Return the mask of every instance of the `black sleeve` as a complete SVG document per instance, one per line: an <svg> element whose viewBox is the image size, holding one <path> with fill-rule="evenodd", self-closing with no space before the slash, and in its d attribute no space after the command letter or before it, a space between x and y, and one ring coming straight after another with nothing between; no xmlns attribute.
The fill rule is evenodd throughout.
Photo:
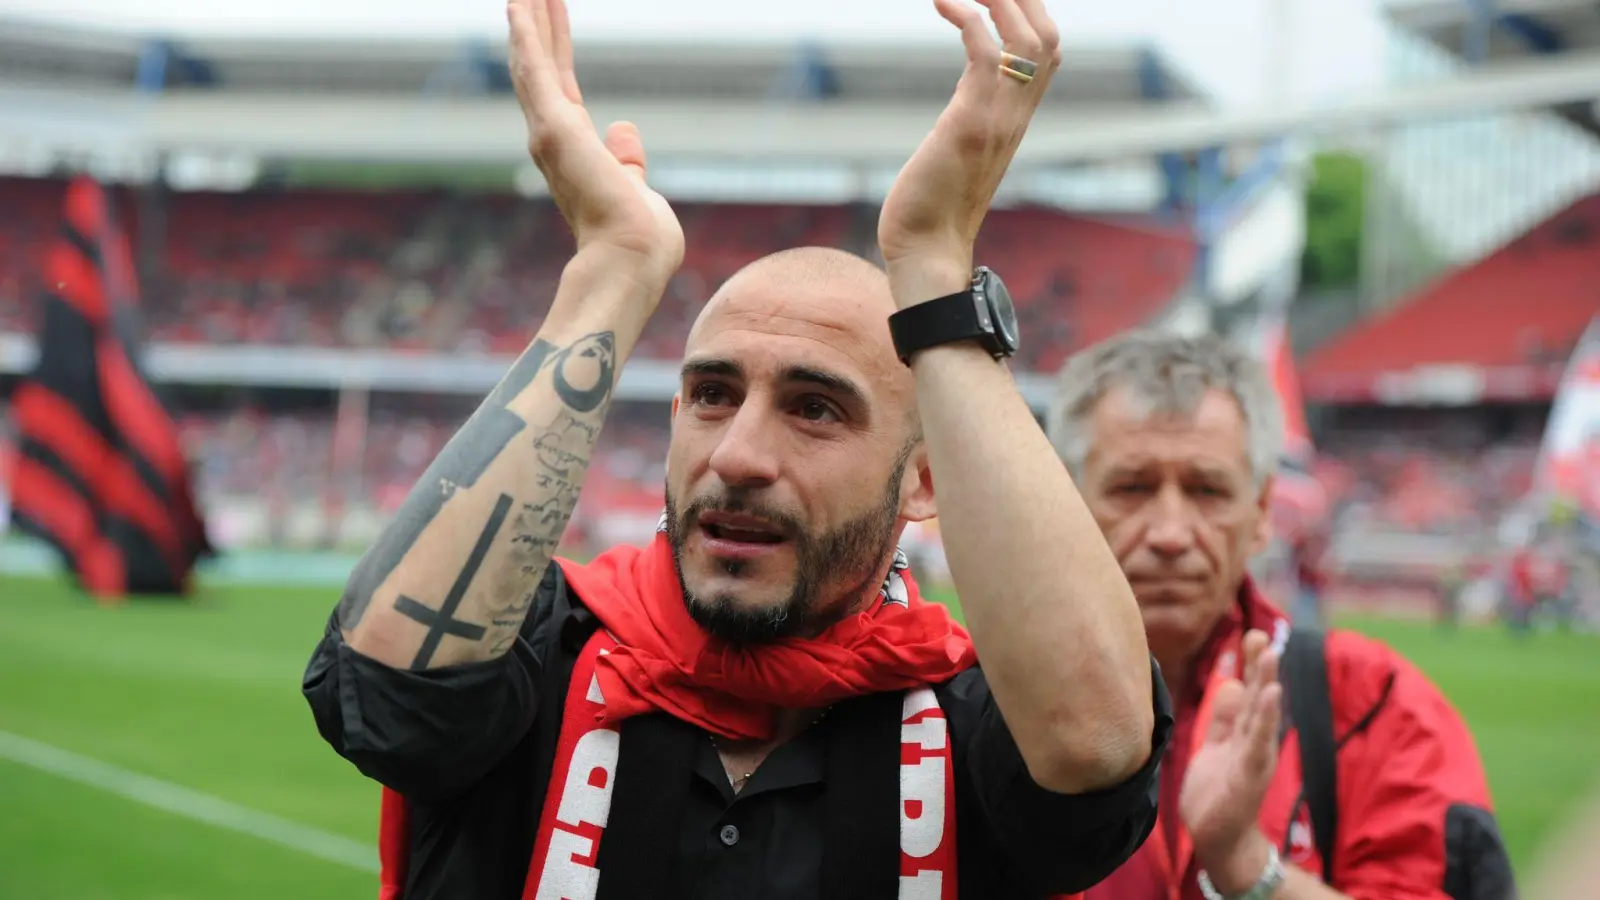
<svg viewBox="0 0 1600 900"><path fill-rule="evenodd" d="M1035 897L1083 891L1103 880L1132 856L1155 827L1159 788L1159 768L1173 728L1172 706L1159 671L1152 659L1154 726L1151 755L1145 766L1117 787L1070 796L1047 790L1034 782L994 701L982 670L975 668L960 675L941 690L941 700L950 722L958 774L959 845L963 861L961 880L966 892L968 863L976 863L973 884L978 896ZM996 883L1006 887L995 893Z"/></svg>
<svg viewBox="0 0 1600 900"><path fill-rule="evenodd" d="M393 668L356 652L343 642L336 616L331 617L303 676L302 688L323 739L365 775L409 797L439 800L455 795L481 778L523 738L535 720L538 678L554 640L555 608L563 593L557 582L557 564L552 563L538 589L534 604L511 651L492 661L420 671Z"/></svg>

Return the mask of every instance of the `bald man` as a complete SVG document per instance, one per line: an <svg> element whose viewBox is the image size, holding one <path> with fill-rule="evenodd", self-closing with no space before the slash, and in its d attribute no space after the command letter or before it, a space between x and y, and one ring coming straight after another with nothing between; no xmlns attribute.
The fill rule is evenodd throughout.
<svg viewBox="0 0 1600 900"><path fill-rule="evenodd" d="M944 0L935 5L962 30L970 62L948 110L904 170L885 204L878 234L887 270L836 250L803 247L761 259L722 285L692 327L673 404L664 516L649 545L614 547L586 565L555 557L620 370L683 255L683 234L667 202L647 186L639 134L624 124L597 138L580 104L560 0L512 0L513 70L535 157L578 244L535 342L433 464L352 576L305 675L304 689L325 739L382 786L381 898L442 898L1036 898L1085 890L1126 861L1154 826L1157 764L1173 721L1132 594L1104 540L1000 360L1015 344L1004 334L951 331L949 310L1005 319L998 280L971 265L976 230L1057 59L1055 31L1038 0L990 0L1004 53L975 10ZM896 543L906 525L939 515L970 632L920 592Z"/></svg>

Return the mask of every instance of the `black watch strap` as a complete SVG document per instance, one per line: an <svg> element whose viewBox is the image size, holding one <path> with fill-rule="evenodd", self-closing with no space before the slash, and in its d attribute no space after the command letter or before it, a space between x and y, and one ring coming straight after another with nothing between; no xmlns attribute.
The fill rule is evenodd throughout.
<svg viewBox="0 0 1600 900"><path fill-rule="evenodd" d="M965 340L983 340L990 337L993 324L980 320L972 289L968 289L900 310L889 317L889 324L896 351L902 362L909 363L912 354L929 347Z"/></svg>

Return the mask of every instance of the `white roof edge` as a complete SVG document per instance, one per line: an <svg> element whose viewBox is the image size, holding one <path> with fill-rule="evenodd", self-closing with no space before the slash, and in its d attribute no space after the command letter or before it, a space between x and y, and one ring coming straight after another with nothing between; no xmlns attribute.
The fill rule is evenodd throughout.
<svg viewBox="0 0 1600 900"><path fill-rule="evenodd" d="M445 29L422 33L400 32L380 37L359 36L339 28L304 32L271 32L259 30L247 36L231 31L153 27L128 23L93 24L0 10L0 33L12 40L20 38L89 49L136 50L148 39L167 39L203 57L210 53L246 55L255 50L321 53L325 52L390 48L402 53L452 51L476 42L502 47L506 39L503 29ZM856 58L883 50L936 54L960 52L960 41L952 32L918 29L892 35L872 31L804 32L767 30L746 33L701 31L683 34L640 28L623 29L594 27L574 30L578 50L624 48L650 56L680 53L726 52L768 55L808 47ZM1152 49L1150 41L1125 35L1081 36L1065 35L1062 49L1067 56L1100 55L1118 59Z"/></svg>
<svg viewBox="0 0 1600 900"><path fill-rule="evenodd" d="M961 45L937 44L902 45L884 41L832 43L800 41L726 44L709 41L658 42L642 44L620 39L594 38L574 41L579 62L598 58L624 60L631 65L700 64L711 53L726 61L747 60L754 64L791 59L802 48L813 48L826 55L828 61L843 66L876 62L888 53L907 67L934 65L946 67L961 57ZM198 58L222 61L278 57L296 60L338 59L354 53L380 54L383 58L421 61L448 60L458 57L471 40L362 40L334 38L299 40L247 38L183 39L179 46ZM1134 42L1108 41L1064 46L1064 67L1076 70L1122 70L1134 67L1145 48ZM499 46L489 41L490 52L499 52Z"/></svg>
<svg viewBox="0 0 1600 900"><path fill-rule="evenodd" d="M0 138L67 145L116 146L144 152L191 150L216 153L247 153L277 158L519 163L525 160L525 127L515 102L507 98L430 100L406 96L265 94L231 95L208 91L135 97L119 91L54 91L0 83ZM588 105L597 124L627 118L638 124L653 156L705 159L816 160L903 164L939 115L943 103L897 102L775 105L764 101L596 99ZM1136 105L1071 105L1039 113L1018 160L1045 162L1036 151L1112 123L1149 123L1150 108Z"/></svg>
<svg viewBox="0 0 1600 900"><path fill-rule="evenodd" d="M34 44L87 54L136 55L148 39L165 37L196 58L224 63L231 61L278 60L313 63L362 55L418 64L445 63L459 58L467 46L486 43L491 53L499 53L503 35L474 34L362 38L344 35L314 35L305 37L169 35L151 31L99 26L80 26L0 13L0 32L5 43ZM835 64L845 67L876 62L887 54L908 67L947 66L962 53L959 40L893 39L880 36L724 40L711 37L658 37L648 40L602 34L578 35L575 44L580 60L625 60L629 65L701 64L710 53L722 59L764 64L790 59L802 48L816 48ZM1063 47L1064 69L1081 72L1117 72L1135 69L1144 53L1153 51L1148 42L1132 38L1111 36L1070 41ZM1179 94L1194 94L1193 85L1168 65L1168 75Z"/></svg>
<svg viewBox="0 0 1600 900"><path fill-rule="evenodd" d="M4 13L0 13L0 33L10 43L34 43L67 47L92 52L136 52L150 36L140 31L107 29Z"/></svg>
<svg viewBox="0 0 1600 900"><path fill-rule="evenodd" d="M433 102L411 98L346 95L228 95L204 92L135 98L124 92L32 92L12 86L0 104L0 137L88 146L254 153L271 157L384 159L393 161L518 162L524 157L525 127L514 103L504 99ZM1449 115L1534 107L1589 98L1600 81L1600 52L1481 67L1447 82L1379 91L1331 105L1220 111L1196 103L1177 108L1068 106L1040 111L1018 153L1018 164L1046 164L1143 155L1288 135L1370 128ZM660 101L597 101L591 105L596 122L628 117L638 123L652 152L671 157L849 161L859 163L902 163L931 126L942 103L772 105L764 102Z"/></svg>

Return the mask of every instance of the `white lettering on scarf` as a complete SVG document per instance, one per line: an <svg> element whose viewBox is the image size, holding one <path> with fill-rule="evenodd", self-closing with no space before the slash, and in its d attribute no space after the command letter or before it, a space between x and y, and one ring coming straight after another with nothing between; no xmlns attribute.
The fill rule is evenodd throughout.
<svg viewBox="0 0 1600 900"><path fill-rule="evenodd" d="M620 733L614 729L597 728L578 737L564 781L558 810L536 896L537 900L592 900L596 895L600 871L595 865L596 849L595 840L578 832L580 828L603 829L607 826L620 742ZM599 697L598 684L591 684L591 697Z"/></svg>
<svg viewBox="0 0 1600 900"><path fill-rule="evenodd" d="M901 851L909 858L920 860L933 856L944 841L947 762L944 750L947 743L946 722L933 691L925 687L907 692L903 703L902 747L914 753L919 749L931 753L901 765ZM939 900L942 894L942 874L939 869L918 869L914 875L901 875L899 892L900 900Z"/></svg>
<svg viewBox="0 0 1600 900"><path fill-rule="evenodd" d="M942 900L942 874L936 870L923 870L913 877L901 876L897 900Z"/></svg>

